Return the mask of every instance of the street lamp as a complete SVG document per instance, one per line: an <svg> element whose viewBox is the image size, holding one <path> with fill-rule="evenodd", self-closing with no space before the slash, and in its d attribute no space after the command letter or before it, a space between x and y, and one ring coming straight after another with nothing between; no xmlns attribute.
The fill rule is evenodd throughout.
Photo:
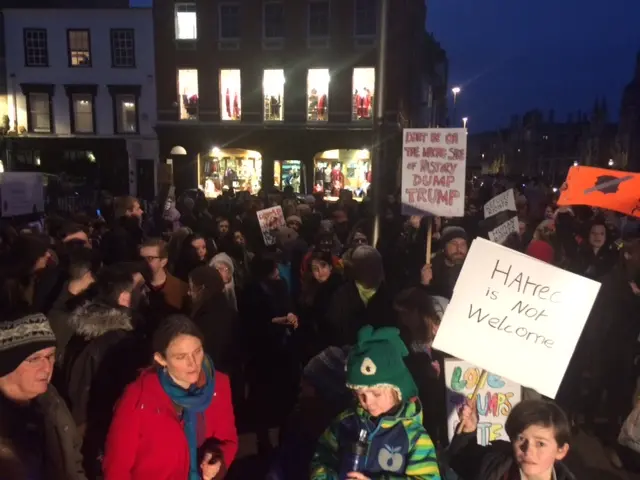
<svg viewBox="0 0 640 480"><path fill-rule="evenodd" d="M609 167L613 167L614 165L614 161L613 159L609 159L608 164Z"/></svg>
<svg viewBox="0 0 640 480"><path fill-rule="evenodd" d="M453 117L452 121L453 125L457 125L456 105L457 99L457 95L461 92L461 88L457 86L456 86L451 89L451 90L453 94Z"/></svg>
<svg viewBox="0 0 640 480"><path fill-rule="evenodd" d="M463 128L467 128L468 117L463 117L462 120L463 124Z"/></svg>

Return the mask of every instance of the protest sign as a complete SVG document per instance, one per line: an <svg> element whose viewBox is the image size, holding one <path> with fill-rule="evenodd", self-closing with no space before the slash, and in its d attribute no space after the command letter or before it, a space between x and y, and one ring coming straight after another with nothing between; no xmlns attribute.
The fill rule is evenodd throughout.
<svg viewBox="0 0 640 480"><path fill-rule="evenodd" d="M5 172L0 174L0 202L2 206L0 212L0 216L5 217L28 215L44 212L45 200L43 174L38 172Z"/></svg>
<svg viewBox="0 0 640 480"><path fill-rule="evenodd" d="M514 216L494 229L488 232L488 236L491 241L499 244L503 244L510 235L519 231L519 221L517 216Z"/></svg>
<svg viewBox="0 0 640 480"><path fill-rule="evenodd" d="M536 391L551 398L555 396L600 287L599 283L563 270L518 252L478 237L472 244L454 289L454 293L432 347Z"/></svg>
<svg viewBox="0 0 640 480"><path fill-rule="evenodd" d="M494 215L503 211L516 211L515 199L514 190L510 189L494 197L490 200L484 205L484 217L488 218Z"/></svg>
<svg viewBox="0 0 640 480"><path fill-rule="evenodd" d="M276 241L273 232L282 227L286 226L282 208L281 206L276 206L270 208L261 210L257 212L257 216L262 233L265 245L274 245Z"/></svg>
<svg viewBox="0 0 640 480"><path fill-rule="evenodd" d="M520 385L499 376L490 374L482 378L482 369L462 360L454 359L445 359L444 373L447 390L446 394L448 435L450 442L455 434L459 419L458 411L467 399L470 399L476 386L479 381L483 382L480 386L476 400L479 419L477 433L478 444L484 445L497 440L509 440L504 428L505 422L513 407L522 400L522 390Z"/></svg>
<svg viewBox="0 0 640 480"><path fill-rule="evenodd" d="M403 138L402 187L401 196L403 215L420 215L429 214L437 216L454 217L464 217L465 179L467 144L467 131L462 128L441 129L403 129Z"/></svg>

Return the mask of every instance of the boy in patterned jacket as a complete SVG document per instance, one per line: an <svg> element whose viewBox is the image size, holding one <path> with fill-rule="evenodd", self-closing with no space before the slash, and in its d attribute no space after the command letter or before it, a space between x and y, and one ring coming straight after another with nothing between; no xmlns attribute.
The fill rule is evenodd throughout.
<svg viewBox="0 0 640 480"><path fill-rule="evenodd" d="M440 480L435 447L422 425L422 407L417 397L417 388L402 359L409 353L400 337L398 329L386 327L375 330L370 326L365 326L359 331L357 344L352 348L347 361L347 386L355 392L358 404L339 415L320 438L311 465L311 480L337 480L343 459L349 455L362 430L367 432L367 455L359 472L348 472L346 478L353 480L393 480L397 479Z"/></svg>

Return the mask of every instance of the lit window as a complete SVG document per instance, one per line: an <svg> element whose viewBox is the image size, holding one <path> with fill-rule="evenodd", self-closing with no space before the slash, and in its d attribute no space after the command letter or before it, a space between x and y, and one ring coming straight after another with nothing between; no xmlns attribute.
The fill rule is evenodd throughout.
<svg viewBox="0 0 640 480"><path fill-rule="evenodd" d="M219 34L221 40L234 40L239 39L241 35L240 18L240 7L236 4L221 4L219 7Z"/></svg>
<svg viewBox="0 0 640 480"><path fill-rule="evenodd" d="M135 54L134 33L134 29L111 29L111 42L112 66L118 68L128 68L135 67Z"/></svg>
<svg viewBox="0 0 640 480"><path fill-rule="evenodd" d="M264 105L264 121L283 121L283 115L284 85L285 83L284 70L280 69L264 70L263 83Z"/></svg>
<svg viewBox="0 0 640 480"><path fill-rule="evenodd" d="M138 128L136 104L137 100L135 95L129 94L120 94L115 96L116 132L123 134L128 134L137 133Z"/></svg>
<svg viewBox="0 0 640 480"><path fill-rule="evenodd" d="M49 93L41 92L32 92L27 95L29 117L28 122L29 131L36 133L48 133L52 132L51 111L51 97Z"/></svg>
<svg viewBox="0 0 640 480"><path fill-rule="evenodd" d="M264 38L280 38L284 37L284 29L285 24L284 19L284 5L280 2L268 2L264 4L263 17L263 34Z"/></svg>
<svg viewBox="0 0 640 480"><path fill-rule="evenodd" d="M73 118L72 131L75 133L94 133L93 101L93 96L89 94L72 94L72 100Z"/></svg>
<svg viewBox="0 0 640 480"><path fill-rule="evenodd" d="M328 121L328 101L330 74L328 69L311 69L308 71L307 88L308 111L307 116L308 121Z"/></svg>
<svg viewBox="0 0 640 480"><path fill-rule="evenodd" d="M330 23L330 7L329 0L311 0L308 5L309 13L309 19L308 31L310 37L316 37L325 38L330 36L330 31L329 27Z"/></svg>
<svg viewBox="0 0 640 480"><path fill-rule="evenodd" d="M178 40L197 40L197 22L196 3L175 3L175 38Z"/></svg>
<svg viewBox="0 0 640 480"><path fill-rule="evenodd" d="M353 75L353 87L352 120L372 120L372 110L374 98L375 74L375 68L369 67L364 68L354 68Z"/></svg>
<svg viewBox="0 0 640 480"><path fill-rule="evenodd" d="M24 29L23 33L24 39L24 44L25 66L45 67L48 66L48 52L47 31L44 29Z"/></svg>
<svg viewBox="0 0 640 480"><path fill-rule="evenodd" d="M90 41L90 35L89 30L68 30L68 47L69 65L73 67L87 67L91 66Z"/></svg>
<svg viewBox="0 0 640 480"><path fill-rule="evenodd" d="M224 69L220 71L220 97L221 119L224 121L237 120L241 120L241 73L239 69Z"/></svg>
<svg viewBox="0 0 640 480"><path fill-rule="evenodd" d="M355 0L355 16L354 35L360 37L366 37L375 36L377 32L377 12L378 0Z"/></svg>
<svg viewBox="0 0 640 480"><path fill-rule="evenodd" d="M199 96L198 91L198 71L194 69L180 69L178 72L178 86L180 110L180 120L198 120L198 115Z"/></svg>

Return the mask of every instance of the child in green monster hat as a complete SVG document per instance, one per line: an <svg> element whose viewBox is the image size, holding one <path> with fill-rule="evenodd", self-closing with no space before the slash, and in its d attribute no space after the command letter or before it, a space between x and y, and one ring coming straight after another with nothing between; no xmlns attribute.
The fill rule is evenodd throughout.
<svg viewBox="0 0 640 480"><path fill-rule="evenodd" d="M337 480L343 458L351 451L363 430L367 431L367 454L359 472L348 473L346 478L355 480L440 479L435 447L422 425L422 407L417 397L417 388L403 360L409 353L400 337L398 329L385 327L375 330L369 324L359 331L357 344L351 349L347 362L347 386L354 391L358 401L355 405L338 416L320 438L311 465L311 480Z"/></svg>

